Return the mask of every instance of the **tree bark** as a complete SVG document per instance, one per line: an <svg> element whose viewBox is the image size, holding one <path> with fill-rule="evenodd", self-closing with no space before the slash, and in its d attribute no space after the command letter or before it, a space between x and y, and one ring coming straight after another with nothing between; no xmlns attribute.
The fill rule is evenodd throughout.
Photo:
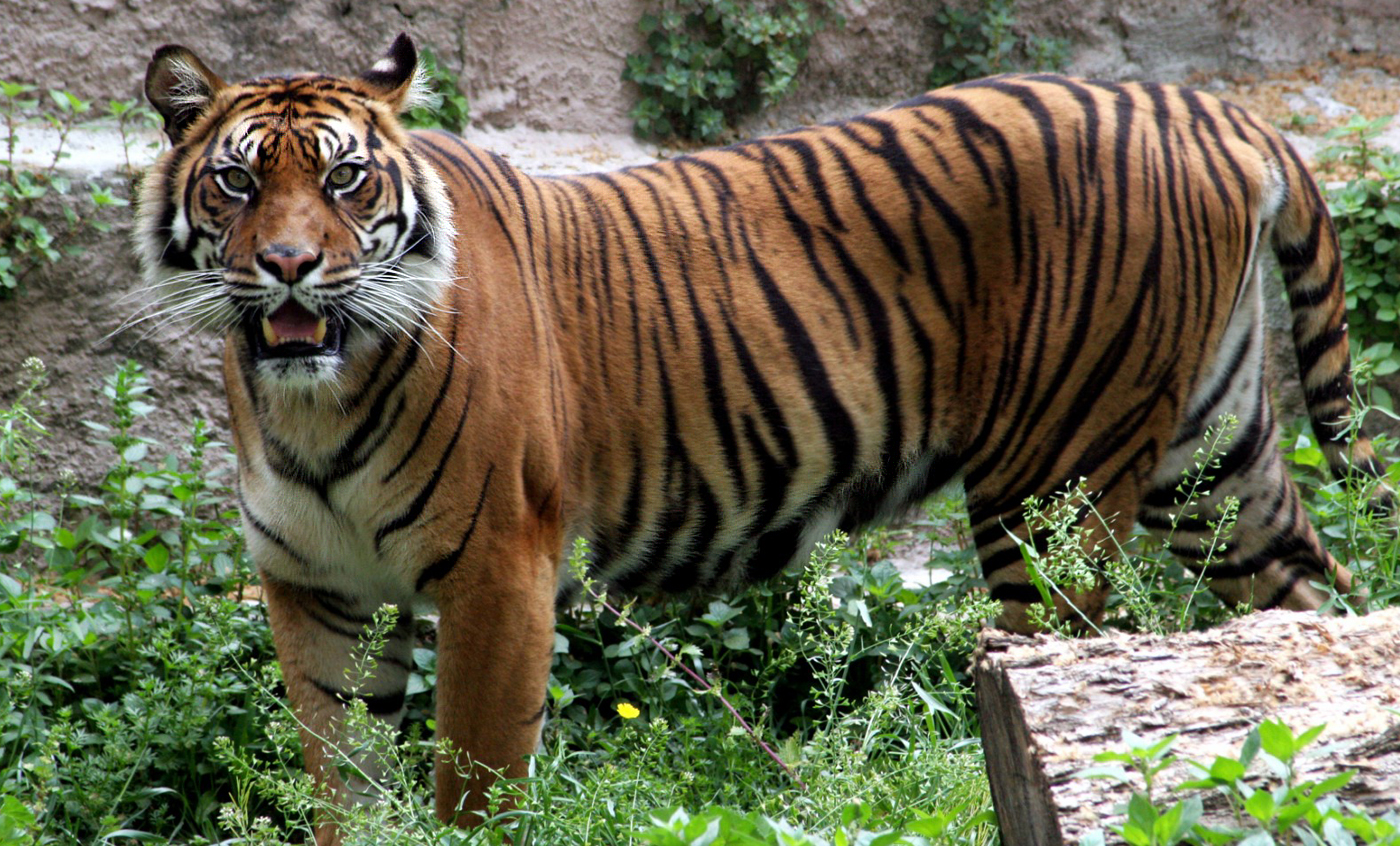
<svg viewBox="0 0 1400 846"><path fill-rule="evenodd" d="M1266 719L1280 719L1297 734L1324 722L1327 730L1294 761L1298 780L1321 780L1348 768L1357 772L1340 797L1378 815L1400 806L1400 611L1400 607L1362 617L1327 618L1282 611L1250 614L1211 631L1165 636L1113 633L1100 638L1075 640L985 632L973 664L988 772L1004 846L1075 844L1085 833L1123 820L1114 808L1127 802L1131 789L1113 780L1078 777L1100 751L1125 751L1122 736L1128 730L1150 742L1177 733L1173 752L1180 760L1156 777L1153 794L1170 804L1182 796L1170 788L1201 775L1187 760L1209 766L1216 756L1237 758L1249 731ZM1204 793L1205 822L1224 824L1234 820L1223 795ZM1256 759L1249 778L1264 779L1267 769Z"/></svg>

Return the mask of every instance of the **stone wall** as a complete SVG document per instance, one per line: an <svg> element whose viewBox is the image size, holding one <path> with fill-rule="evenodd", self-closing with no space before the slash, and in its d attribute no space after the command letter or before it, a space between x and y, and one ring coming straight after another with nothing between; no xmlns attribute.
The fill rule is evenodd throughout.
<svg viewBox="0 0 1400 846"><path fill-rule="evenodd" d="M635 23L652 0L405 0L392 3L338 0L7 0L0 4L0 62L7 75L97 98L138 96L146 61L157 46L174 42L193 48L216 70L234 78L292 70L356 71L368 66L398 31L405 30L432 48L459 77L476 119L496 125L527 123L537 128L624 133L633 93L620 77L626 54L641 46ZM1250 70L1311 61L1337 49L1387 50L1400 41L1400 0L1020 0L1018 16L1027 31L1066 38L1072 46L1072 71L1110 78L1181 79L1192 73ZM847 24L819 35L799 86L771 119L782 123L831 117L919 91L941 43L933 19L937 0L837 0Z"/></svg>

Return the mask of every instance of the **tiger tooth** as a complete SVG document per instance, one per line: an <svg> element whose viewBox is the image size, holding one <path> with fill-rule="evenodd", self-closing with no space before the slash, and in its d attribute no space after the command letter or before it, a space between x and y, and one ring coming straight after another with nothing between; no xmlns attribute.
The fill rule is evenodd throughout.
<svg viewBox="0 0 1400 846"><path fill-rule="evenodd" d="M273 329L269 319L264 315L261 320L261 326L264 339L269 347L273 347L277 345L279 339Z"/></svg>
<svg viewBox="0 0 1400 846"><path fill-rule="evenodd" d="M323 343L325 339L327 331L327 318L321 317L318 321L313 339L314 344L319 345Z"/></svg>

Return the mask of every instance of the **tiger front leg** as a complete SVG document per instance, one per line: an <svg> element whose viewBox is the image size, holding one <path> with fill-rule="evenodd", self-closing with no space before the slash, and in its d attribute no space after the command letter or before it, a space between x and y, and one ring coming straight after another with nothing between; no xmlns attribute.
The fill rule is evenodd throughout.
<svg viewBox="0 0 1400 846"><path fill-rule="evenodd" d="M545 702L554 644L556 563L549 555L515 548L475 554L470 562L464 561L432 590L439 610L436 718L438 737L447 741L447 750L439 755L436 776L436 807L439 820L463 826L476 825L486 817L489 790L498 778L523 779L528 773L527 756L537 751L545 714Z"/></svg>
<svg viewBox="0 0 1400 846"><path fill-rule="evenodd" d="M401 608L375 650L367 642L375 609L332 592L282 582L264 571L262 583L282 675L298 723L306 769L332 808L373 799L381 788L382 750L361 734L376 734L374 722L355 733L346 723L346 703L356 699L363 701L371 721L377 721L392 735L402 720L413 645L412 614ZM342 841L333 813L318 814L316 846L335 846Z"/></svg>

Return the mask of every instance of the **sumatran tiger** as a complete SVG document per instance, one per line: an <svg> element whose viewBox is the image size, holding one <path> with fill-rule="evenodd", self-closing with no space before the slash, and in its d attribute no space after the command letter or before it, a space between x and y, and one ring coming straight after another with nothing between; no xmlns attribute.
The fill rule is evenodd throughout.
<svg viewBox="0 0 1400 846"><path fill-rule="evenodd" d="M381 61L357 77L296 74L228 85L187 49L166 45L151 60L144 88L172 143L142 185L137 239L158 316L187 318L225 336L224 368L248 547L259 569L287 692L304 727L305 764L329 794L351 792L331 765L344 703L354 696L391 724L402 718L411 657L412 609L435 605L440 617L436 724L461 758L438 763L436 804L443 820L477 821L494 774L521 777L540 737L557 599L571 593L563 554L575 537L589 539L596 576L619 588L687 591L759 580L806 556L824 534L886 517L953 481L963 484L977 551L1003 627L1025 630L1038 595L1015 540L1027 534L1022 502L1081 479L1095 497L1096 530L1122 537L1137 523L1164 536L1176 517L1178 481L1209 426L1228 413L1239 425L1195 514L1178 522L1169 546L1227 602L1311 610L1352 580L1319 543L1284 467L1267 392L1262 269L1270 252L1282 267L1310 420L1334 472L1381 470L1367 439L1347 435L1350 365L1338 241L1316 185L1280 134L1244 110L1190 89L1037 75L997 77L933 91L880 112L616 172L540 179L444 131L405 131L396 117L421 97L415 45L401 34ZM389 602L400 614L371 681L349 691L345 671L374 611ZM1205 567L1198 542L1226 497L1238 498L1238 523L1221 559ZM1090 617L1102 611L1104 587L1073 597ZM317 842L339 838L327 821Z"/></svg>

